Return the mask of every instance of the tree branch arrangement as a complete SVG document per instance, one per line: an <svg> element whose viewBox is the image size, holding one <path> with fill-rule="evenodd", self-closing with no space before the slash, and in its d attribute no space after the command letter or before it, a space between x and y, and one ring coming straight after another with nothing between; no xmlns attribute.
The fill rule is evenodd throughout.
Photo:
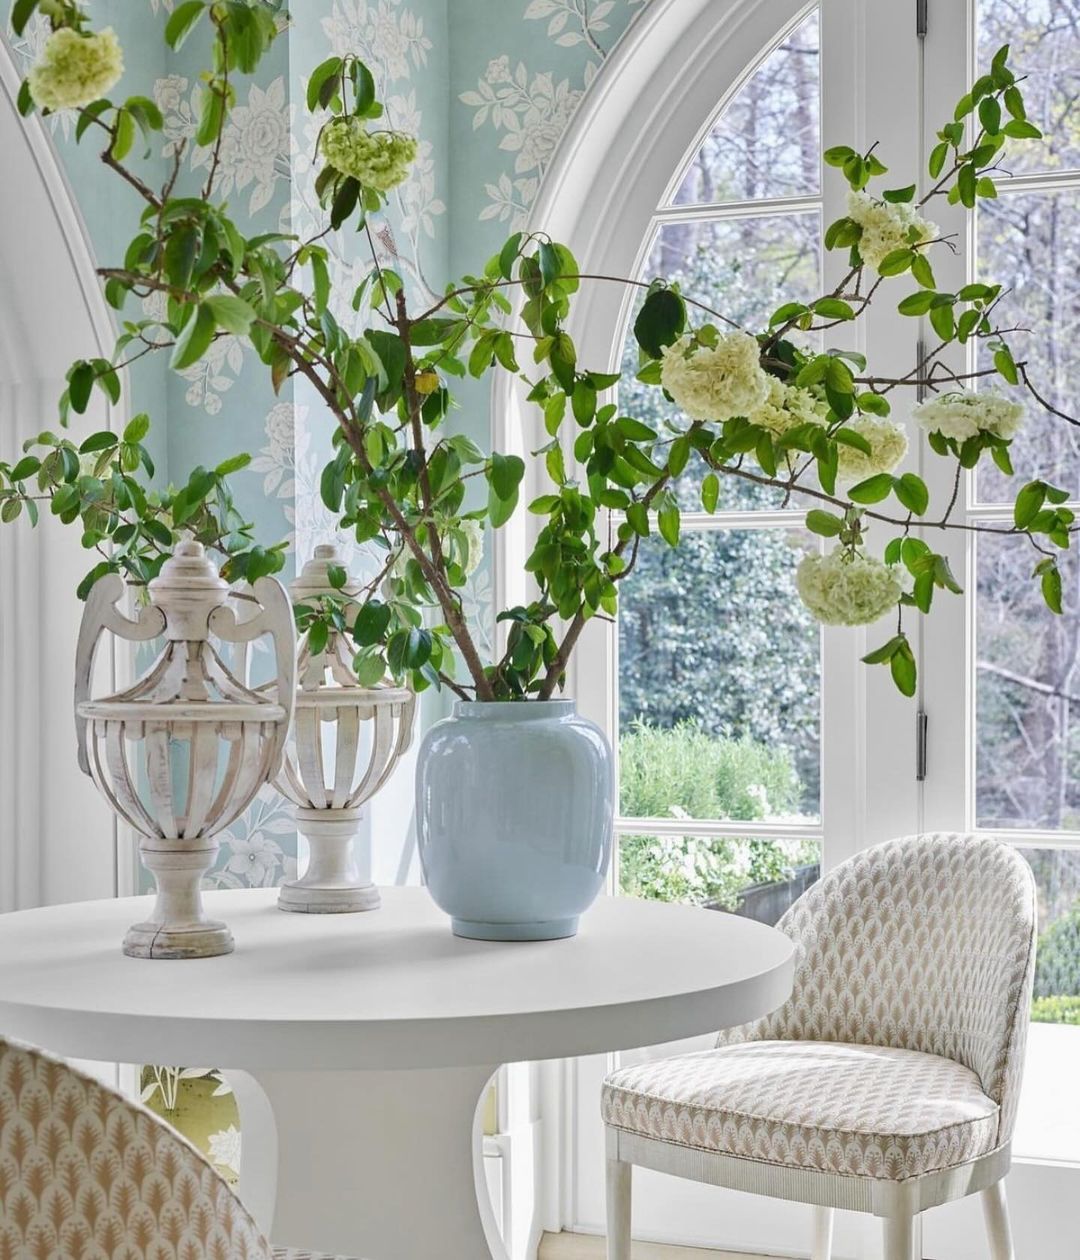
<svg viewBox="0 0 1080 1260"><path fill-rule="evenodd" d="M221 552L229 580L252 579L283 567L284 543L261 544L236 510L227 479L251 458L243 453L213 469L198 467L182 486L152 490L146 415L136 416L121 435L98 431L78 443L67 435L70 416L85 414L95 388L117 403L124 365L163 352L177 371L198 363L223 335L247 339L278 389L301 377L323 401L335 450L321 477L321 496L344 532L384 553L377 576L356 599L337 594L297 609L301 627L315 636L344 631L354 640L358 676L371 686L390 676L477 700L548 699L562 686L571 652L592 616L612 617L642 542L654 535L676 547L681 527L676 485L692 462L703 466L701 505L715 511L722 477L739 478L814 502L805 522L835 548L801 561L798 589L822 622L868 625L895 608L897 633L865 660L888 665L901 692L915 692L915 659L903 626L905 614L930 612L936 590L960 591L946 559L922 535L952 529L984 529L1021 538L1036 551L1034 572L1049 608L1062 612L1058 555L1077 529L1063 489L1034 480L1017 491L1013 526L966 525L953 519L962 476L986 457L1011 476L1010 444L1024 416L1021 406L983 387L991 378L1026 387L1035 407L1070 425L1078 422L1044 403L998 318L1004 287L984 280L949 293L936 287L933 256L952 245L925 216L941 199L969 210L992 196L1007 143L1039 138L1003 47L939 133L920 198L917 183L876 191L887 169L875 149L834 148L823 155L850 185L849 213L826 229L825 247L849 254L842 282L813 302L779 305L764 329L746 330L661 278L648 283L584 272L567 247L538 232L513 234L479 274L464 277L414 315L404 278L377 262L353 293L336 290L324 237L348 227L367 233L416 155L416 139L385 127L373 75L357 56L330 57L309 78L306 106L319 120L317 192L327 223L310 240L277 233L244 237L217 194L218 157L240 75L253 73L282 26L279 6L266 0L184 0L168 19L164 38L174 51L199 27L210 29L213 52L194 140L212 153L200 195L176 195L179 155L163 188L153 189L128 163L139 131L149 139L163 127L160 111L145 95L111 101L121 55L112 32L90 33L77 0L15 0L10 19L17 34L40 11L54 31L19 95L20 110L78 108L77 137L103 136L102 161L146 203L122 265L101 268L106 295L122 326L113 357L73 363L60 405L60 434L44 431L14 464L0 463L0 520L35 519L43 501L99 555L78 593L111 571L140 586L152 579L182 530ZM541 522L526 567L536 588L532 602L497 613L508 629L502 654L485 661L463 607L461 589L478 560L485 530L505 527L517 510L526 463L516 455L485 451L453 428L451 380L494 371L516 374L543 417L549 441L531 457L543 461L551 489L526 506ZM646 293L633 328L640 351L638 379L664 391L686 418L657 428L622 412L612 395L621 377L581 365L566 324L582 283L639 285ZM912 318L926 319L936 339L906 376L881 377L854 351L823 348L825 336L887 299ZM893 418L894 399L917 388L927 397L909 410L935 454L956 464L951 499L932 511L928 487L915 473L894 474L908 448L907 427ZM949 350L985 344L994 367L957 371L945 363ZM127 319L128 298L165 297L158 318ZM892 532L880 559L864 546L872 524ZM365 315L358 335L344 327L348 307Z"/></svg>

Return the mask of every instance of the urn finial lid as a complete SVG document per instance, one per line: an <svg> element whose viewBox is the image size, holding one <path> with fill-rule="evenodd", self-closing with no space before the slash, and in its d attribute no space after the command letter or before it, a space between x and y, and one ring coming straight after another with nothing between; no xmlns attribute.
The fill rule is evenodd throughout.
<svg viewBox="0 0 1080 1260"><path fill-rule="evenodd" d="M312 556L304 565L300 573L290 586L290 593L294 603L300 603L309 598L336 593L354 596L359 593L361 586L350 573L343 587L334 588L329 580L329 570L332 566L345 567L344 558L338 546L334 544L318 544L314 549Z"/></svg>
<svg viewBox="0 0 1080 1260"><path fill-rule="evenodd" d="M229 588L206 553L202 544L190 537L184 537L176 545L172 555L163 565L158 576L149 583L150 602L164 612L166 619L165 638L172 640L204 641L208 636L208 622L210 614L214 609L225 604L228 598Z"/></svg>

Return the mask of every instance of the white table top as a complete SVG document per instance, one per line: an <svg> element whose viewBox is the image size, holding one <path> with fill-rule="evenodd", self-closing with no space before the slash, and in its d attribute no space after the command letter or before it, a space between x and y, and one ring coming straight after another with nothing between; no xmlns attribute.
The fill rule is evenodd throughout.
<svg viewBox="0 0 1080 1260"><path fill-rule="evenodd" d="M147 913L149 898L77 903L0 915L0 1033L78 1058L268 1069L378 1069L464 1066L568 1056L661 1043L745 1022L776 1008L790 993L793 951L789 938L759 923L715 911L603 896L583 919L579 936L564 941L504 944L459 940L423 888L385 888L380 911L347 915L286 914L276 909L276 889L207 893L207 913L229 923L236 941L235 954L198 961L139 960L123 956L119 947L127 926Z"/></svg>

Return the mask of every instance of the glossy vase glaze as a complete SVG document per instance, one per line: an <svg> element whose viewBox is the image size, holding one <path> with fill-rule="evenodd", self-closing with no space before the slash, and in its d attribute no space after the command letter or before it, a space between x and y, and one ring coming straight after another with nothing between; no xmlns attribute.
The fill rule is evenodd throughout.
<svg viewBox="0 0 1080 1260"><path fill-rule="evenodd" d="M419 851L427 885L436 904L451 916L455 935L484 940L542 940L573 936L583 913L601 892L611 857L614 797L612 754L603 732L577 715L572 700L491 703L456 702L453 715L430 728L420 747L417 770L417 820Z"/></svg>

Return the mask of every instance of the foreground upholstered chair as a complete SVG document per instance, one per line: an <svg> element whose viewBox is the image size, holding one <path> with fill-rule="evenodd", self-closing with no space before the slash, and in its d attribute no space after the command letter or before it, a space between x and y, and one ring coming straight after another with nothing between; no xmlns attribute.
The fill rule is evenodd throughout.
<svg viewBox="0 0 1080 1260"><path fill-rule="evenodd" d="M1036 915L1034 881L1018 852L994 840L951 833L892 841L860 854L826 874L777 924L797 943L793 996L764 1020L721 1034L717 1049L629 1066L608 1075L601 1105L607 1129L608 1260L630 1260L631 1170L636 1165L711 1184L815 1205L813 1259L829 1260L834 1208L862 1211L884 1218L885 1260L911 1260L916 1215L929 1207L981 1192L993 1260L1011 1260L1013 1254L1004 1187L1020 1090L1034 966Z"/></svg>
<svg viewBox="0 0 1080 1260"><path fill-rule="evenodd" d="M345 1260L305 1251L271 1248L231 1189L199 1152L150 1112L50 1056L0 1039L0 1260L203 1260Z"/></svg>

